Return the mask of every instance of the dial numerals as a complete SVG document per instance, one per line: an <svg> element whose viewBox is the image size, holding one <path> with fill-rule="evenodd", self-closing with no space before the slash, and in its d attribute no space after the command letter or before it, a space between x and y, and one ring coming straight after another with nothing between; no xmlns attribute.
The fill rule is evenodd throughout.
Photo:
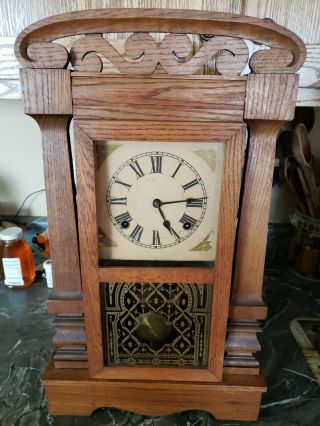
<svg viewBox="0 0 320 426"><path fill-rule="evenodd" d="M130 215L128 211L125 212L114 217L114 219L118 225L120 225L124 222L130 222L132 221L132 217Z"/></svg>
<svg viewBox="0 0 320 426"><path fill-rule="evenodd" d="M175 177L180 169L182 165L182 161L181 163L179 163L173 174L171 176L172 178L176 178Z"/></svg>
<svg viewBox="0 0 320 426"><path fill-rule="evenodd" d="M129 165L134 172L135 172L136 176L138 179L145 175L144 174L137 160L133 160Z"/></svg>
<svg viewBox="0 0 320 426"><path fill-rule="evenodd" d="M196 179L195 179L191 181L182 186L185 191L193 187L194 186L199 184L199 181Z"/></svg>
<svg viewBox="0 0 320 426"><path fill-rule="evenodd" d="M174 154L165 152L144 152L131 158L120 166L111 178L106 195L106 204L111 222L120 234L130 242L149 249L164 249L181 243L191 236L201 224L206 212L207 201L207 195L205 187L200 175L190 163Z"/></svg>
<svg viewBox="0 0 320 426"><path fill-rule="evenodd" d="M193 207L202 208L203 206L204 200L200 198L189 198L191 199L187 199L186 206L189 207Z"/></svg>
<svg viewBox="0 0 320 426"><path fill-rule="evenodd" d="M130 236L134 241L139 242L140 242L141 237L143 232L143 227L138 224L137 224L131 233Z"/></svg>
<svg viewBox="0 0 320 426"><path fill-rule="evenodd" d="M189 227L192 227L196 225L197 224L197 220L185 213L184 213L182 217L182 218L178 221L184 225L188 224L192 225ZM188 230L188 227L187 228Z"/></svg>
<svg viewBox="0 0 320 426"><path fill-rule="evenodd" d="M152 230L152 245L155 246L161 246L161 244L160 235L158 230Z"/></svg>
<svg viewBox="0 0 320 426"><path fill-rule="evenodd" d="M111 197L110 202L109 200L110 204L117 205L127 205L127 197L122 197L118 198L114 197ZM108 200L107 201L108 203Z"/></svg>
<svg viewBox="0 0 320 426"><path fill-rule="evenodd" d="M123 186L128 190L130 190L130 189L132 185L126 183L119 180L115 179L115 183L116 183Z"/></svg>
<svg viewBox="0 0 320 426"><path fill-rule="evenodd" d="M159 155L155 155L157 156L151 156L151 160L152 166L151 173L162 173L162 161L163 157Z"/></svg>

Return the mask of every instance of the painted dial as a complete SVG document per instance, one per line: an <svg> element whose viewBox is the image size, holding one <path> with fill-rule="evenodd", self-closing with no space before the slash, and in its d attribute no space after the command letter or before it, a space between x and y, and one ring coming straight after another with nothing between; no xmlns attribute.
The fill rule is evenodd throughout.
<svg viewBox="0 0 320 426"><path fill-rule="evenodd" d="M189 162L178 156L170 153L158 151L150 151L134 156L121 165L113 175L108 185L106 196L106 203L109 216L113 225L122 236L133 243L149 249L162 249L176 245L184 241L198 229L206 213L207 201L207 194L205 186L198 171Z"/></svg>

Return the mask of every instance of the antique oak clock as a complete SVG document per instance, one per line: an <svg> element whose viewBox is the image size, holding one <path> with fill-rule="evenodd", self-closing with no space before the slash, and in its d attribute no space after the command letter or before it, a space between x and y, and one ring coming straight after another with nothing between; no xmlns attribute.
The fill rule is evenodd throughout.
<svg viewBox="0 0 320 426"><path fill-rule="evenodd" d="M266 389L255 354L260 348L256 335L260 331L257 320L266 318L266 309L261 298L261 292L276 137L284 123L293 118L298 82L297 72L305 60L305 46L296 35L275 23L239 15L193 11L146 9L103 9L64 14L40 21L25 29L18 37L15 48L21 67L22 93L26 112L38 122L42 133L50 241L52 253L54 288L48 302L48 311L56 314L57 333L54 339L54 352L43 377L50 413L57 415L89 415L95 408L109 406L149 415L162 415L190 409L207 410L217 418L238 419L257 419L262 394ZM73 143L68 142L71 127L74 135Z"/></svg>

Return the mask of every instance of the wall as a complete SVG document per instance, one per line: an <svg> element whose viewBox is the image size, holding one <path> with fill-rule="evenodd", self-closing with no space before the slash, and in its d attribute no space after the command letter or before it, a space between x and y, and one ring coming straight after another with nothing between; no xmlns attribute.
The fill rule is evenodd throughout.
<svg viewBox="0 0 320 426"><path fill-rule="evenodd" d="M14 100L0 100L0 127L2 138L0 145L0 214L14 215L25 197L30 193L44 187L40 132L36 122L31 118L23 114L22 101ZM273 188L270 216L270 222L288 222L290 213L295 209L295 198L285 182ZM21 214L26 215L46 215L45 193L41 193L30 198ZM316 157L320 158L320 108L316 108L316 124L311 132L313 151Z"/></svg>
<svg viewBox="0 0 320 426"><path fill-rule="evenodd" d="M40 189L44 188L44 182L42 161L41 138L40 131L35 121L23 113L23 108L22 101L16 100L0 100L0 130L1 134L0 147L0 214L11 215L15 214L26 196L30 193ZM46 208L45 193L43 192L31 197L27 202L21 214L26 215L46 215Z"/></svg>

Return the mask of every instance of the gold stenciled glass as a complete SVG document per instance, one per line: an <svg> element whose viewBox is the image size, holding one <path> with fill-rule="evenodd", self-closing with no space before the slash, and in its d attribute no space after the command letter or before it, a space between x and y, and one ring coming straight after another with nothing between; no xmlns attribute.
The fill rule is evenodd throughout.
<svg viewBox="0 0 320 426"><path fill-rule="evenodd" d="M141 366L145 365L175 367L206 367L208 360L208 346L209 340L212 297L212 286L203 284L106 283L102 285L103 291L103 308L105 339L105 361L107 366L126 366L130 365Z"/></svg>

